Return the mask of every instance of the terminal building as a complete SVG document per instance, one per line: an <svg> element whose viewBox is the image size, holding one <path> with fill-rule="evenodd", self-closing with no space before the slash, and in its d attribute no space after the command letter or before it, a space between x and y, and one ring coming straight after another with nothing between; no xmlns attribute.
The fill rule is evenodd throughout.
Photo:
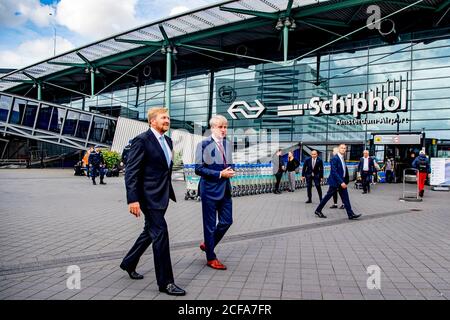
<svg viewBox="0 0 450 320"><path fill-rule="evenodd" d="M169 106L172 128L194 132L195 128L208 129L208 119L217 112L228 118L234 144L265 132L275 132L284 149L299 149L302 158L313 149L319 150L325 159L329 158L332 148L340 143L348 143L348 159L358 160L366 147L381 161L390 156L403 163L424 147L431 157L449 157L450 150L450 1L446 0L345 0L339 1L293 0L237 0L222 2L157 21L110 37L21 69L8 71L0 75L0 156L4 159L22 156L31 150L45 150L53 154L76 151L95 144L112 146L118 119L125 118L146 122L146 111L153 106Z"/></svg>

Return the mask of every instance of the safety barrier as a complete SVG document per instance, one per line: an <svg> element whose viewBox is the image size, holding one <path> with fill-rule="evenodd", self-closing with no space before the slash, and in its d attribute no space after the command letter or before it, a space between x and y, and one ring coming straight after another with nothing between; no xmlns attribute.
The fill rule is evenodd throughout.
<svg viewBox="0 0 450 320"><path fill-rule="evenodd" d="M237 197L260 194L270 193L274 191L276 180L273 171L272 163L265 163L263 164L234 164L235 176L230 179L232 190L232 196ZM199 195L198 188L200 177L195 174L195 164L185 164L183 167L186 186L185 200L191 199L200 200ZM299 189L306 186L306 182L302 180L302 166L300 166L295 174L295 188ZM280 186L280 190L289 190L288 174L283 174ZM330 173L330 167L329 163L324 163L324 178L322 182L323 186L327 184L327 178ZM347 167L349 172L352 181L356 175L357 165L349 164Z"/></svg>

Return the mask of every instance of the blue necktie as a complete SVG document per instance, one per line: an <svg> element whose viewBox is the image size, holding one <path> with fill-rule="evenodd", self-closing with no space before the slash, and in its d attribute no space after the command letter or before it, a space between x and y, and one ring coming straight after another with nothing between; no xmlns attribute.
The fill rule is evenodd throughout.
<svg viewBox="0 0 450 320"><path fill-rule="evenodd" d="M169 168L170 166L170 158L169 153L166 147L164 139L164 136L161 136L160 138L161 142L161 146L165 155L168 166Z"/></svg>

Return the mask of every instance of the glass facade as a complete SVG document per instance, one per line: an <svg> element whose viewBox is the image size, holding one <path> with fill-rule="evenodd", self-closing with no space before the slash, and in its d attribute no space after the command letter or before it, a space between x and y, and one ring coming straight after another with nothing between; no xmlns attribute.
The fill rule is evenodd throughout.
<svg viewBox="0 0 450 320"><path fill-rule="evenodd" d="M394 132L404 133L425 131L426 137L441 140L450 139L450 39L448 30L431 30L412 34L401 35L401 42L390 45L377 38L352 43L343 48L330 48L320 53L320 69L317 74L317 56L307 57L287 65L265 63L242 67L226 68L212 72L206 68L204 74L178 76L172 83L172 101L170 111L175 127L190 128L194 122L206 127L209 114L220 113L229 119L231 129L279 129L281 142L328 144L342 142L366 144L373 133ZM357 124L341 124L337 120L353 119L353 115L347 114L314 116L310 115L279 117L276 112L279 106L306 104L313 97L319 97L323 100L330 99L335 95L357 94L377 90L388 81L399 83L407 78L406 112L362 113L359 119L368 121ZM133 87L102 95L91 100L85 99L82 107L86 110L110 110L108 114L112 114L115 107L120 106L120 115L145 121L147 109L164 105L165 85L161 80L137 88ZM233 101L244 101L253 106L258 99L267 108L259 119L231 118L227 111ZM374 121L383 117L403 120L393 124ZM81 107L81 101L72 101L71 106ZM90 133L98 139L97 128ZM96 122L96 126L104 125Z"/></svg>

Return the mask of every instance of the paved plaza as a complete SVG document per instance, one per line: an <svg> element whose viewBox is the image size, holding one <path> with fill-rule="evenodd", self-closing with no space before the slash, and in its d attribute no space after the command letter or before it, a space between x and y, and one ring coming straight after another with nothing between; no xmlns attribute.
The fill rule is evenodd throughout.
<svg viewBox="0 0 450 320"><path fill-rule="evenodd" d="M144 274L145 280L133 281L118 267L122 258L143 229L143 217L137 219L128 213L123 177L106 179L107 185L94 185L85 177L75 177L72 170L55 169L54 170L0 170L0 299L114 299L277 299L450 299L450 193L427 191L423 202L399 202L402 189L400 184L376 184L370 194L364 195L351 184L350 197L355 212L364 214L360 220L348 220L344 210L329 209L330 203L323 210L329 219L317 219L313 212L317 204L317 196L313 192L313 204L305 204L306 190L300 189L293 193L255 195L233 199L234 223L217 250L218 257L229 267L225 272L206 267L205 255L197 248L203 237L200 202L184 199L184 181L173 181L178 203L171 202L166 214L171 244L171 253L176 283L188 292L185 297L174 297L159 293L154 272L152 251L150 247L139 263L137 271ZM81 271L81 289L68 289L66 284L68 277L67 266L77 265ZM380 267L380 288L369 289L367 267L375 265Z"/></svg>

